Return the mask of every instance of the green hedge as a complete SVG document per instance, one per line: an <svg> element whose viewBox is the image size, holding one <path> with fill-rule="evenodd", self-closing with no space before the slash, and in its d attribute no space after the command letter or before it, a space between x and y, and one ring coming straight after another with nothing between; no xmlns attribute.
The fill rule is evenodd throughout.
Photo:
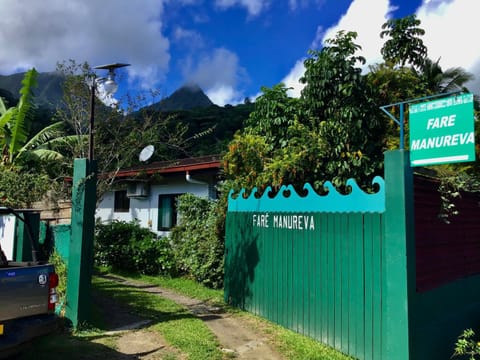
<svg viewBox="0 0 480 360"><path fill-rule="evenodd" d="M197 197L188 193L180 196L178 200L177 208L181 216L180 224L173 229L170 236L176 260L177 267L180 272L211 288L221 288L223 285L224 244L223 239L218 236L217 225L217 202Z"/></svg>
<svg viewBox="0 0 480 360"><path fill-rule="evenodd" d="M175 272L175 266L173 253L168 238L159 236L147 229L141 227L137 221L130 222L116 221L106 224L97 223L96 227L94 247L94 260L96 265L108 266L115 270L134 272L138 272L148 275L155 275L159 274L168 275L173 275Z"/></svg>

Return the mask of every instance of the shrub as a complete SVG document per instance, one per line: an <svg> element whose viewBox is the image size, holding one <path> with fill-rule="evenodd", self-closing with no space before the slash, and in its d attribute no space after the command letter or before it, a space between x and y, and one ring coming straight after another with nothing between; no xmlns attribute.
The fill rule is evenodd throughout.
<svg viewBox="0 0 480 360"><path fill-rule="evenodd" d="M67 274L67 268L65 262L55 249L51 254L48 262L52 264L54 267L59 279L59 282L56 290L58 297L57 310L63 317L64 313L66 304L66 296Z"/></svg>
<svg viewBox="0 0 480 360"><path fill-rule="evenodd" d="M453 356L468 356L468 359L471 360L480 359L480 341L474 339L476 333L471 329L466 329L458 338L456 343L454 352Z"/></svg>
<svg viewBox="0 0 480 360"><path fill-rule="evenodd" d="M35 173L21 172L8 169L0 165L0 204L3 206L7 206L15 208L30 208L33 202L41 200L46 193L51 188L52 182L47 176Z"/></svg>
<svg viewBox="0 0 480 360"><path fill-rule="evenodd" d="M94 248L94 260L97 265L108 266L115 270L120 270L130 272L139 272L143 274L152 275L162 274L167 275L172 275L175 271L174 260L172 250L167 238L158 236L154 233L147 229L140 227L138 221L129 222L119 221L112 221L111 223L105 224L97 223L96 226Z"/></svg>
<svg viewBox="0 0 480 360"><path fill-rule="evenodd" d="M184 274L190 276L200 283L212 288L221 288L223 285L223 254L224 250L223 241L217 236L216 225L217 218L216 211L217 202L197 197L191 194L184 194L179 197L177 206L180 216L180 224L173 229L170 235L175 255L178 270Z"/></svg>

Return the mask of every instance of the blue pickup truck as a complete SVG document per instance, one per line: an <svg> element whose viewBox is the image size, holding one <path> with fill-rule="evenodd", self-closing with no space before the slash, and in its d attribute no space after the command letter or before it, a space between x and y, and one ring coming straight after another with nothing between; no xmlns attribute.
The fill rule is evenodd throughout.
<svg viewBox="0 0 480 360"><path fill-rule="evenodd" d="M22 344L38 336L44 335L55 330L57 326L57 318L55 314L55 308L57 300L56 288L58 284L58 277L52 264L37 261L34 251L32 261L22 262L9 261L1 249L0 243L0 359L6 358L18 350ZM0 207L0 214L14 214L19 220L25 221L14 209Z"/></svg>

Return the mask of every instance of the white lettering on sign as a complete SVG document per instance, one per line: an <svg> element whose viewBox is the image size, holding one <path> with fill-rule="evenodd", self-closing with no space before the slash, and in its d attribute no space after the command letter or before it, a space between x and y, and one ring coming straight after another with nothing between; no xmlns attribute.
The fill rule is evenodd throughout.
<svg viewBox="0 0 480 360"><path fill-rule="evenodd" d="M433 129L437 129L446 127L450 127L455 126L456 114L452 114L454 115L432 118L428 119L427 124L427 130Z"/></svg>
<svg viewBox="0 0 480 360"><path fill-rule="evenodd" d="M438 148L451 146L455 146L469 144L474 144L475 140L473 131L468 133L449 135L421 139L413 140L411 146L411 150L422 150Z"/></svg>
<svg viewBox="0 0 480 360"><path fill-rule="evenodd" d="M315 230L315 223L313 215L299 215L295 214L291 215L273 215L273 221L268 213L264 214L252 214L252 222L254 227L268 228L272 227L275 228L293 230Z"/></svg>
<svg viewBox="0 0 480 360"><path fill-rule="evenodd" d="M266 214L253 214L253 226L256 227L261 227L268 228L269 226L268 221L269 215L268 213Z"/></svg>
<svg viewBox="0 0 480 360"><path fill-rule="evenodd" d="M315 228L314 220L313 216L305 215L274 215L273 220L273 227L276 228L292 229L303 230L314 230Z"/></svg>

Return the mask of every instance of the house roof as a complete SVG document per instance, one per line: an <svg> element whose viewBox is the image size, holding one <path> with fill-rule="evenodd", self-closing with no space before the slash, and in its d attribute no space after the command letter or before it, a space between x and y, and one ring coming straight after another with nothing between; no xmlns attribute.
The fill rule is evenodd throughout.
<svg viewBox="0 0 480 360"><path fill-rule="evenodd" d="M191 171L213 169L219 169L221 164L220 157L219 155L209 155L207 156L197 157L166 161L161 161L144 164L129 168L120 170L114 175L117 179L134 177L140 174L150 175L157 174L164 174L181 173Z"/></svg>

